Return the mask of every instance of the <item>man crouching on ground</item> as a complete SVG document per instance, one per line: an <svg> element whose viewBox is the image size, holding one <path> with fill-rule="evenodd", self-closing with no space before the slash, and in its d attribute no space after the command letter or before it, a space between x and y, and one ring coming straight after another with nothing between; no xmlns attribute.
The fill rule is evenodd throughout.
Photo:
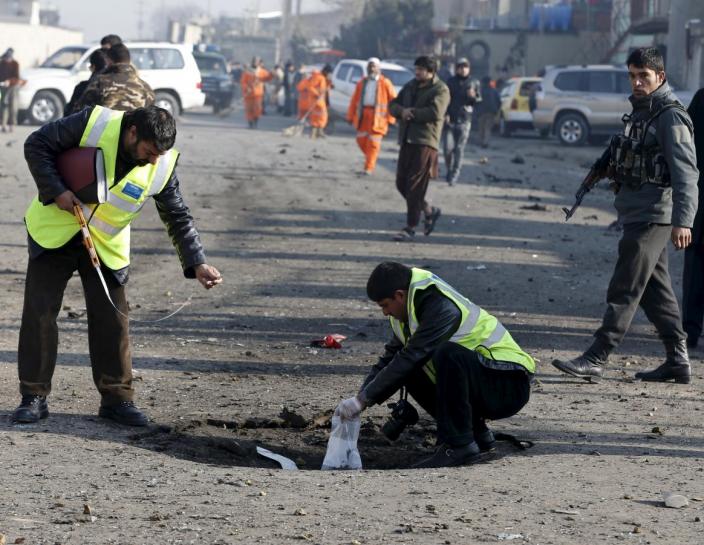
<svg viewBox="0 0 704 545"><path fill-rule="evenodd" d="M510 417L518 412L529 400L531 375L535 372L535 361L522 350L499 321L431 272L394 262L384 262L375 268L367 283L367 296L379 305L384 315L389 317L393 334L382 355L365 380L359 393L339 404L337 411L342 418L353 419L366 407L384 402L402 387L437 421L438 449L433 456L415 465L420 468L459 466L472 463L480 459L480 453L493 447L494 437L484 421Z"/></svg>

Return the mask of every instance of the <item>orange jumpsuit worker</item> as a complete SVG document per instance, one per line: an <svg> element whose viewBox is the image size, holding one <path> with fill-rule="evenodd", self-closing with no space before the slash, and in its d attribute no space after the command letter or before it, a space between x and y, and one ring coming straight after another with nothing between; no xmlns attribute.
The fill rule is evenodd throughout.
<svg viewBox="0 0 704 545"><path fill-rule="evenodd" d="M312 128L311 133L312 138L324 137L324 129L328 122L328 109L326 101L327 93L329 85L328 79L328 75L332 73L332 67L326 64L321 71L313 71L308 78L300 82L297 88L300 94L299 107L299 118L303 118L307 113L309 122Z"/></svg>
<svg viewBox="0 0 704 545"><path fill-rule="evenodd" d="M258 57L254 57L249 68L243 71L240 82L244 102L245 114L248 122L249 128L253 129L257 127L258 121L262 114L263 110L264 88L264 82L272 80L273 75L262 67L262 60Z"/></svg>
<svg viewBox="0 0 704 545"><path fill-rule="evenodd" d="M368 60L367 69L368 76L359 81L352 96L348 110L347 119L357 130L356 140L365 157L364 175L370 175L374 170L381 147L383 136L387 134L390 123L395 123L395 119L388 112L388 103L397 96L396 90L391 82L381 74L380 62L378 58L373 57Z"/></svg>

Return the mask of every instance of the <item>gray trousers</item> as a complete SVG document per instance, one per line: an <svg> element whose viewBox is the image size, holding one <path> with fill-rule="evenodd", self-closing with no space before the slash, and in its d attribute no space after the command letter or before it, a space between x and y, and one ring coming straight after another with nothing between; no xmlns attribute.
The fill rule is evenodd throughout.
<svg viewBox="0 0 704 545"><path fill-rule="evenodd" d="M445 123L442 130L441 139L446 168L446 174L448 179L458 176L460 171L464 152L471 128L471 122L467 121L463 123Z"/></svg>
<svg viewBox="0 0 704 545"><path fill-rule="evenodd" d="M19 86L1 87L0 90L0 121L3 126L8 125L17 126L18 101Z"/></svg>
<svg viewBox="0 0 704 545"><path fill-rule="evenodd" d="M668 268L668 247L672 226L646 223L633 223L624 225L623 236L619 243L617 263L607 291L607 307L601 327L595 333L595 349L610 352L620 343L630 326L638 305L642 307L647 317L657 330L660 338L665 343L672 343L685 339L678 303L673 290Z"/></svg>

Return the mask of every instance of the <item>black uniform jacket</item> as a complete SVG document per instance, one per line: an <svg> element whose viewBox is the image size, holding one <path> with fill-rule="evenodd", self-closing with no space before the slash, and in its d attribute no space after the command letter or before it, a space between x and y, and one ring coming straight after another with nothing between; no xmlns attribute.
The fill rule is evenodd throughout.
<svg viewBox="0 0 704 545"><path fill-rule="evenodd" d="M51 204L56 197L67 190L57 171L56 158L64 151L78 146L87 125L92 109L87 108L77 113L45 125L30 135L25 142L24 152L31 173L37 185L40 201L45 205ZM186 277L195 278L195 267L206 262L202 245L189 210L183 200L175 167L172 175L160 193L154 196L157 210L175 247ZM115 179L114 183L118 183L127 173L135 167L122 153L118 153ZM29 252L31 258L37 257L45 250L29 237ZM128 267L112 272L120 284L126 284L128 277Z"/></svg>

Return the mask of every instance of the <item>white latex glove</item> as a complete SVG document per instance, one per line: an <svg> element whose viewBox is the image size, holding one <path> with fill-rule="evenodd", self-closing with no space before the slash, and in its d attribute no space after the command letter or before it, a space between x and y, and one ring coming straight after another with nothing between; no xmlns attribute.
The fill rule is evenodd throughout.
<svg viewBox="0 0 704 545"><path fill-rule="evenodd" d="M346 419L350 420L356 418L360 414L363 409L363 405L362 404L357 397L352 397L342 401L336 408L335 413L339 415L343 420Z"/></svg>

